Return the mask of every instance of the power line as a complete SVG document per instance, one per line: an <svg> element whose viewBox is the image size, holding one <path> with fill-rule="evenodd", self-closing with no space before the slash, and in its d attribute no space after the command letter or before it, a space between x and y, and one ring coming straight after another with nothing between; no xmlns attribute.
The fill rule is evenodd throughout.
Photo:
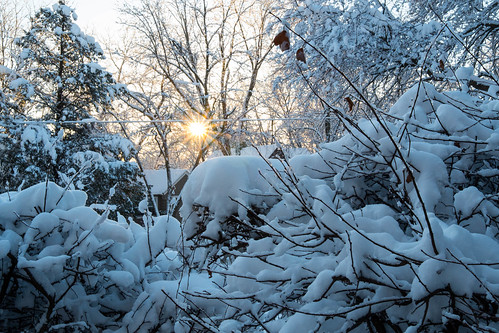
<svg viewBox="0 0 499 333"><path fill-rule="evenodd" d="M86 120L70 121L42 120L21 120L23 121L14 120L11 122L18 124L90 124L112 124L157 123L189 123L197 120L168 119L160 119L138 120L106 120L88 119L84 119ZM282 117L284 118L263 118L255 119L251 118L231 119L201 119L201 121L205 121L209 123L228 122L254 122L277 121L308 121L312 120L311 118L301 117L288 118Z"/></svg>

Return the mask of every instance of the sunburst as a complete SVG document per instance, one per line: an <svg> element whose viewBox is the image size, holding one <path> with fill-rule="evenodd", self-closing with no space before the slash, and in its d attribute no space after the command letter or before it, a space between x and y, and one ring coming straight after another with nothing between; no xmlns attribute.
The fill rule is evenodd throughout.
<svg viewBox="0 0 499 333"><path fill-rule="evenodd" d="M209 131L209 125L207 121L205 120L194 120L188 123L187 124L187 130L190 136L197 139L202 139L207 136L207 135Z"/></svg>

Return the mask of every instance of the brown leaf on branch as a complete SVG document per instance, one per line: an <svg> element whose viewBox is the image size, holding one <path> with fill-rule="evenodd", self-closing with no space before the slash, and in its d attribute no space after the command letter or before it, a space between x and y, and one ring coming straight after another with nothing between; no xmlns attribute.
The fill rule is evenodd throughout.
<svg viewBox="0 0 499 333"><path fill-rule="evenodd" d="M442 69L442 72L445 68L444 62L440 59L439 62L439 67L441 71Z"/></svg>
<svg viewBox="0 0 499 333"><path fill-rule="evenodd" d="M306 63L305 53L304 52L303 48L301 48L297 50L296 55L296 59L301 62Z"/></svg>
<svg viewBox="0 0 499 333"><path fill-rule="evenodd" d="M281 50L281 51L285 51L289 49L290 47L289 35L287 31L284 30L277 34L273 41L274 45L279 46L280 46Z"/></svg>
<svg viewBox="0 0 499 333"><path fill-rule="evenodd" d="M406 178L406 183L411 183L414 179L412 173L408 173L407 177Z"/></svg>
<svg viewBox="0 0 499 333"><path fill-rule="evenodd" d="M349 108L349 111L352 111L354 106L354 104L352 100L348 97L346 97L345 100L348 104Z"/></svg>

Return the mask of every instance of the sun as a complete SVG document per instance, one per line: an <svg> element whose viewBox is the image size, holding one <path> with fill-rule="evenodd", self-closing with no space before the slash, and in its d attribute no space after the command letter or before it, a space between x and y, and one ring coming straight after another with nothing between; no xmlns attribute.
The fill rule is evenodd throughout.
<svg viewBox="0 0 499 333"><path fill-rule="evenodd" d="M199 120L195 120L188 123L187 127L188 133L189 131L190 136L200 139L204 137L208 134L209 129L208 125L206 121Z"/></svg>

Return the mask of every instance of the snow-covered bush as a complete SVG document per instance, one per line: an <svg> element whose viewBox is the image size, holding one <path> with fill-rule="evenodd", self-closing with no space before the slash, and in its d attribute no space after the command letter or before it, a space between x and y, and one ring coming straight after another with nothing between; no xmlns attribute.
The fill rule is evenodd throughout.
<svg viewBox="0 0 499 333"><path fill-rule="evenodd" d="M228 253L235 259L214 261L196 259L211 273L225 277L225 282L217 292L185 292L194 304L198 300L219 300L220 314L215 324L229 331L307 332L364 331L494 331L499 329L498 307L499 303L499 107L497 82L478 79L469 68L457 72L461 90L438 92L431 84L420 82L404 94L385 116L375 109L372 118L346 124L347 132L336 141L325 144L317 154L293 157L270 176L268 164L257 163L251 164L267 176L266 188L257 172L238 166L245 161L236 158L208 161L199 172L193 172L182 197L184 205L182 212L187 219L184 233L190 237L197 229L201 238L214 226L223 236L224 228L220 215L234 214L241 224L253 226L254 232L267 237L247 238L245 248L231 248L227 245L210 248L204 254L213 259ZM264 188L271 189L273 204L264 210L256 211L250 207L265 206ZM468 85L472 79L490 87L487 93L472 91ZM202 206L206 220L191 217ZM193 229L193 221L206 227ZM231 200L242 195L245 199Z"/></svg>
<svg viewBox="0 0 499 333"><path fill-rule="evenodd" d="M222 246L231 250L236 249L240 250L246 248L248 239L265 237L270 235L258 231L252 223L261 226L258 220L251 218L248 213L253 215L265 212L277 202L278 194L273 185L274 172L275 167L261 157L253 156L227 156L208 160L194 169L183 189L182 200L183 204L180 212L184 218L183 225L183 231L190 248L183 250L194 253L185 254L194 258L196 265L201 264L209 257L211 262L215 261L218 256L224 257L227 253L217 253ZM277 160L272 160L277 168L282 169L282 163Z"/></svg>
<svg viewBox="0 0 499 333"><path fill-rule="evenodd" d="M165 216L152 220L146 216L143 226L120 217L118 222L107 219L107 213L101 215L84 204L88 196L83 191L68 191L50 182L38 184L20 192L8 192L0 195L0 306L1 312L0 331L21 331L98 332L104 329L108 331L144 331L153 330L172 331L177 311L167 295L175 296L177 285L175 281L180 263L175 252L167 249L175 246L180 234L180 225L174 218Z"/></svg>

